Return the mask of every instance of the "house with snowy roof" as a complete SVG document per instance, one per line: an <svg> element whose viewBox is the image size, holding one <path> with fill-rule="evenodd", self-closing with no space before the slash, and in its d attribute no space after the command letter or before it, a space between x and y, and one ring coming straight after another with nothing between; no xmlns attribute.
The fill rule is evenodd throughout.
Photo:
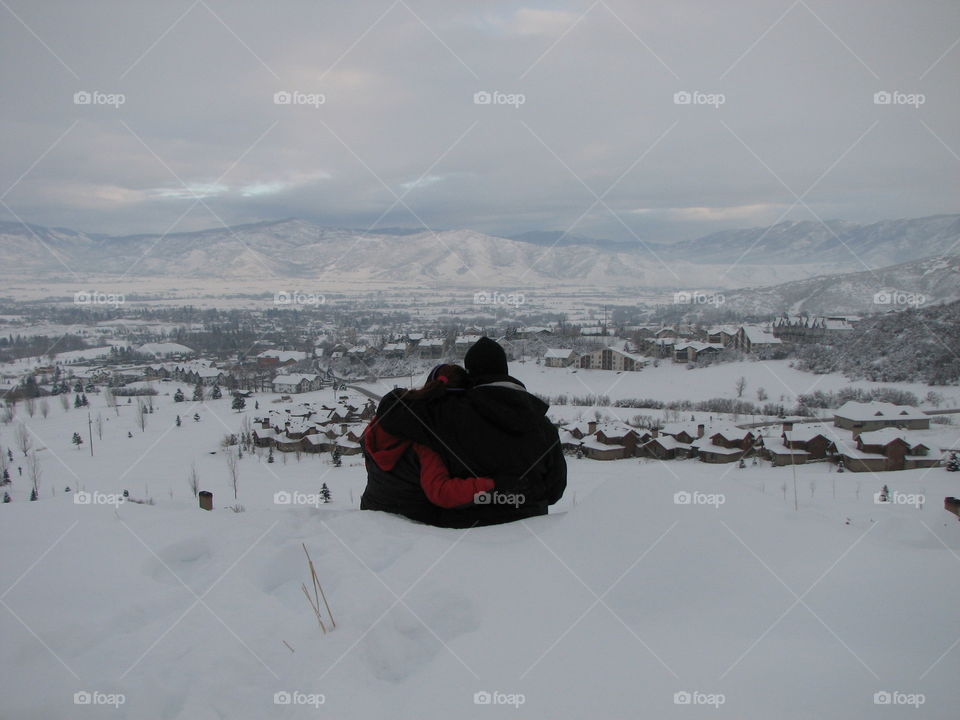
<svg viewBox="0 0 960 720"><path fill-rule="evenodd" d="M868 432L889 427L908 429L929 429L930 417L916 407L876 401L864 402L848 401L834 412L834 426L851 430L855 436L862 432Z"/></svg>
<svg viewBox="0 0 960 720"><path fill-rule="evenodd" d="M749 353L775 349L779 348L782 344L781 340L762 328L755 326L743 325L738 329L734 344L737 348Z"/></svg>
<svg viewBox="0 0 960 720"><path fill-rule="evenodd" d="M272 381L272 385L274 392L288 394L307 392L320 389L322 385L322 380L319 375L313 374L291 373L292 374L279 375Z"/></svg>
<svg viewBox="0 0 960 720"><path fill-rule="evenodd" d="M890 471L931 467L939 464L940 458L938 453L931 454L929 446L920 438L914 434L897 428L888 427L878 430L860 433L854 440L838 443L838 452L841 456L845 469L856 472L873 472Z"/></svg>
<svg viewBox="0 0 960 720"><path fill-rule="evenodd" d="M572 365L576 359L576 354L574 350L562 348L550 348L545 351L544 358L544 365L547 367L557 367L562 368Z"/></svg>

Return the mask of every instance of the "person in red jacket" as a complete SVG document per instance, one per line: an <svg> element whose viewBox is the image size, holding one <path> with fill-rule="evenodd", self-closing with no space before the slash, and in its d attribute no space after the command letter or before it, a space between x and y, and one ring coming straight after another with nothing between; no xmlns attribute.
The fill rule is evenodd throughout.
<svg viewBox="0 0 960 720"><path fill-rule="evenodd" d="M476 496L495 489L494 479L483 477L452 477L440 455L425 445L397 437L386 431L375 416L363 433L362 444L368 479L360 504L361 509L391 512L424 523L441 526L456 526L444 521L445 510L474 506ZM411 396L418 397L466 386L466 372L457 365L441 365L432 371L423 390L412 391Z"/></svg>

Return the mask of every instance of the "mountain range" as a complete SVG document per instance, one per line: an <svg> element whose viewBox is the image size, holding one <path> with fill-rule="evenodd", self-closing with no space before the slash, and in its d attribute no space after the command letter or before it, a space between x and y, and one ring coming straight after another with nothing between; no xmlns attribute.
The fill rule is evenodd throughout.
<svg viewBox="0 0 960 720"><path fill-rule="evenodd" d="M0 276L81 280L90 276L225 278L315 278L424 284L445 283L472 287L537 286L563 284L656 288L736 288L764 286L915 261L955 250L960 242L960 215L940 215L862 225L844 221L812 222L785 222L766 228L725 231L678 243L627 244L538 230L506 239L469 230L413 231L398 229L376 232L322 226L299 219L264 222L185 233L111 236L8 222L0 222Z"/></svg>

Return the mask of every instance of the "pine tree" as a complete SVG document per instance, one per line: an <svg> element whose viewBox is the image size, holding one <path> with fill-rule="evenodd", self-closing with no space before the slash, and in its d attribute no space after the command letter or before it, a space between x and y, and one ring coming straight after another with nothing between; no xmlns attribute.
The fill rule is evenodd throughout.
<svg viewBox="0 0 960 720"><path fill-rule="evenodd" d="M87 407L89 404L87 397L85 393L84 392L81 396L81 406Z"/></svg>
<svg viewBox="0 0 960 720"><path fill-rule="evenodd" d="M273 463L275 462L274 458L273 449L274 448L270 447L267 460L267 463Z"/></svg>
<svg viewBox="0 0 960 720"><path fill-rule="evenodd" d="M37 501L38 499L38 493L36 488L33 488L31 492L30 499L30 501Z"/></svg>
<svg viewBox="0 0 960 720"><path fill-rule="evenodd" d="M178 388L176 392L173 397L174 402L184 402L185 397L181 388Z"/></svg>
<svg viewBox="0 0 960 720"><path fill-rule="evenodd" d="M198 413L195 413L193 417L193 418L195 422L199 422L200 421L200 417Z"/></svg>
<svg viewBox="0 0 960 720"><path fill-rule="evenodd" d="M8 492L4 492L3 501L3 503L8 503L12 502L12 501L11 497Z"/></svg>
<svg viewBox="0 0 960 720"><path fill-rule="evenodd" d="M82 407L82 402L79 394L75 395L74 408L78 408Z"/></svg>
<svg viewBox="0 0 960 720"><path fill-rule="evenodd" d="M180 427L182 423L181 418L179 415L177 415L175 421L176 426L179 427Z"/></svg>
<svg viewBox="0 0 960 720"><path fill-rule="evenodd" d="M75 444L78 450L80 449L80 445L84 442L82 438L78 432L74 432L72 438L72 443Z"/></svg>
<svg viewBox="0 0 960 720"><path fill-rule="evenodd" d="M947 463L946 467L947 471L954 472L960 471L960 455L956 452L952 452Z"/></svg>
<svg viewBox="0 0 960 720"><path fill-rule="evenodd" d="M320 491L320 495L322 500L324 504L329 503L332 501L331 493L326 483L323 483Z"/></svg>
<svg viewBox="0 0 960 720"><path fill-rule="evenodd" d="M211 399L219 399L223 396L218 384L214 386L211 393Z"/></svg>
<svg viewBox="0 0 960 720"><path fill-rule="evenodd" d="M10 477L9 470L5 468L3 471L2 476L0 476L0 486L7 486L13 484Z"/></svg>
<svg viewBox="0 0 960 720"><path fill-rule="evenodd" d="M73 388L74 393L79 393L83 391L83 387L81 381L78 380L75 384Z"/></svg>
<svg viewBox="0 0 960 720"><path fill-rule="evenodd" d="M238 395L234 397L232 405L232 409L233 409L239 412L245 408L245 400L242 396Z"/></svg>
<svg viewBox="0 0 960 720"><path fill-rule="evenodd" d="M332 453L332 462L334 467L341 467L342 464L341 455L338 448L335 447Z"/></svg>
<svg viewBox="0 0 960 720"><path fill-rule="evenodd" d="M203 388L202 383L198 381L194 389L192 400L196 402L202 401L204 397L203 392Z"/></svg>

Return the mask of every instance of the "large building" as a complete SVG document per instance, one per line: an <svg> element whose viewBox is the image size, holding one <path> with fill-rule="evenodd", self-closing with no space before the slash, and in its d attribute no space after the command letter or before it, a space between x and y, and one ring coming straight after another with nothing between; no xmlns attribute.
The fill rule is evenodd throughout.
<svg viewBox="0 0 960 720"><path fill-rule="evenodd" d="M583 369L598 369L620 371L639 371L650 361L647 357L611 348L604 348L580 356L577 366Z"/></svg>

